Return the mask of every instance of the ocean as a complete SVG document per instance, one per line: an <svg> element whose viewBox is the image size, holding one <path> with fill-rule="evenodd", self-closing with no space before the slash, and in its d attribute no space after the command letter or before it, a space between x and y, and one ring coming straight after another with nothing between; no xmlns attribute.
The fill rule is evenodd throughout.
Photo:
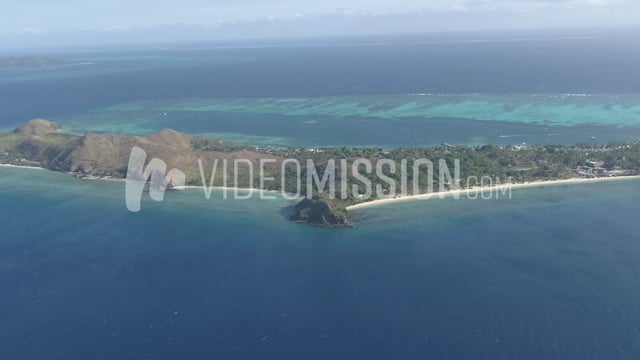
<svg viewBox="0 0 640 360"><path fill-rule="evenodd" d="M0 167L0 359L368 359L637 359L640 352L640 238L635 218L640 211L639 180L514 190L511 199L416 201L354 211L355 229L327 230L291 223L286 217L293 203L283 199L235 201L205 200L202 191L167 192L164 203L144 199L141 213L128 213L125 207L123 182L85 181L46 171ZM529 144L634 141L640 137L640 50L633 31L595 30L570 33L417 35L236 46L209 44L147 46L123 49L72 49L50 53L76 65L34 70L0 69L0 128L9 129L38 116L62 123L66 131L147 134L167 127L254 145L317 147L331 145L391 147L441 144Z"/></svg>
<svg viewBox="0 0 640 360"><path fill-rule="evenodd" d="M284 200L223 201L219 196L206 201L200 190L170 193L162 204L146 199L139 215L125 212L122 183L83 181L44 171L1 168L0 175L0 223L3 235L0 244L0 338L2 359L141 359L209 358L232 359L386 359L394 358L509 359L635 359L640 351L640 246L635 219L640 209L639 181L563 186L514 190L511 200L427 200L361 210L354 215L356 229L327 230L290 223L281 211L291 204Z"/></svg>
<svg viewBox="0 0 640 360"><path fill-rule="evenodd" d="M575 32L538 32L518 34L478 33L320 40L235 46L208 44L142 46L122 49L92 49L59 51L49 55L66 61L71 65L37 70L0 69L0 128L10 129L37 116L62 123L70 132L95 132L147 134L168 128L246 143L287 146L376 146L385 147L438 145L442 143L475 145L490 144L572 144L582 142L630 141L640 137L637 120L640 116L640 48L636 40L638 29L612 30L595 29Z"/></svg>

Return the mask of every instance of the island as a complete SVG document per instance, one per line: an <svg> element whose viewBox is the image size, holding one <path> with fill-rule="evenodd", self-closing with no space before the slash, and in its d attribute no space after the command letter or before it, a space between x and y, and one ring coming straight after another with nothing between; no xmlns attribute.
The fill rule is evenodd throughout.
<svg viewBox="0 0 640 360"><path fill-rule="evenodd" d="M333 147L320 148L260 147L237 144L216 139L192 135L169 129L145 136L86 133L82 135L65 133L59 124L41 119L34 119L8 133L0 134L0 164L35 167L64 172L82 179L126 179L132 148L137 147L145 150L147 162L154 158L162 160L168 169L179 169L185 176L185 186L230 187L299 194L301 199L291 215L293 221L328 228L351 228L349 211L374 204L413 198L429 192L457 194L479 187L512 184L519 186L541 182L573 182L585 179L605 179L636 176L640 173L640 143L578 144L572 146L554 145L526 146L522 145L504 146L487 145L474 147L445 144L433 147L385 149L381 148ZM442 174L455 170L462 182L454 183ZM424 169L417 173L410 169ZM434 160L421 163L422 159Z"/></svg>
<svg viewBox="0 0 640 360"><path fill-rule="evenodd" d="M295 206L295 214L290 218L294 221L325 228L339 228L352 227L347 210L344 205L322 194L312 196L312 199L305 198Z"/></svg>
<svg viewBox="0 0 640 360"><path fill-rule="evenodd" d="M0 57L0 68L36 68L63 65L67 64L63 61L58 59L42 56L36 56L32 55L30 56L8 57Z"/></svg>

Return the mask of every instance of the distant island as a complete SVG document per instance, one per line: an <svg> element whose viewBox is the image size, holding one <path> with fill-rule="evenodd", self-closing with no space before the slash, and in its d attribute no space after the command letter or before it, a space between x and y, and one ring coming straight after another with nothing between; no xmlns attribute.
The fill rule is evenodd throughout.
<svg viewBox="0 0 640 360"><path fill-rule="evenodd" d="M0 68L38 68L43 67L65 65L66 63L61 60L53 58L41 56L23 56L19 57L0 57Z"/></svg>
<svg viewBox="0 0 640 360"><path fill-rule="evenodd" d="M525 184L542 181L609 178L638 175L640 171L640 143L580 144L572 146L552 145L528 146L487 146L470 147L445 144L437 147L387 149L369 148L333 147L315 149L247 146L191 135L168 129L148 136L132 136L90 133L83 135L63 133L61 125L42 119L34 119L10 132L0 135L0 164L37 167L68 173L81 179L122 179L126 177L129 158L133 146L143 148L150 158L162 159L168 167L180 169L186 176L186 186L203 186L203 181L201 164L205 164L207 178L214 163L242 159L258 168L272 181L260 184L259 174L243 167L229 168L229 177L236 179L235 187L296 193L306 196L295 208L291 219L297 222L330 228L351 226L348 209L355 209L375 203L402 200L410 195L383 196L403 187L407 193L424 193L429 190L453 192L468 190L480 184L441 182L442 178L430 179L423 174L403 180L399 171L390 171L391 167L399 170L407 160L410 169L418 159L434 159L433 172L439 174L441 163L453 164L459 159L460 179L488 177L498 184ZM341 159L352 168L357 159L366 159L375 168L385 168L386 180L367 174L357 176L351 172L337 169L337 177L345 182L335 186L336 197L330 197L324 192L307 186L303 180L301 184L293 173L282 171L288 161L294 160L302 164L312 161L318 174L326 173L332 159ZM367 182L379 191L376 196L368 197L354 186L361 186ZM207 186L221 187L230 186L219 173L215 173ZM311 175L303 168L300 175L304 179ZM262 158L270 161L261 164Z"/></svg>

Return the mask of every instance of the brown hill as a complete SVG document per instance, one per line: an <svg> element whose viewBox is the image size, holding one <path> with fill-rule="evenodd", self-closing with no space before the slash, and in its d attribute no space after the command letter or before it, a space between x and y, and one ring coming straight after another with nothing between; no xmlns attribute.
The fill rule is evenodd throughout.
<svg viewBox="0 0 640 360"><path fill-rule="evenodd" d="M109 176L120 178L125 176L130 154L134 146L142 148L147 154L147 162L154 158L162 159L169 168L177 168L186 173L189 179L196 180L200 178L198 160L202 160L208 171L216 159L220 160L247 159L255 163L257 169L258 162L264 155L239 146L223 144L225 142L194 136L169 129L147 136L132 136L89 133L83 136L59 133L61 126L53 122L40 119L35 119L14 130L10 136L0 136L0 153L8 153L13 160L24 159L49 169L98 176ZM278 165L269 164L270 169Z"/></svg>
<svg viewBox="0 0 640 360"><path fill-rule="evenodd" d="M24 125L17 128L13 131L16 134L27 136L40 136L52 133L58 132L62 127L57 123L41 119L33 119Z"/></svg>

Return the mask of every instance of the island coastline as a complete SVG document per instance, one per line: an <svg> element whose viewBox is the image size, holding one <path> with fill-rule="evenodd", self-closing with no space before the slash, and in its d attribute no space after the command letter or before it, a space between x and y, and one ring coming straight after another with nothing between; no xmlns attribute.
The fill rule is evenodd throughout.
<svg viewBox="0 0 640 360"><path fill-rule="evenodd" d="M442 191L424 194L401 196L383 199L377 199L363 202L346 207L346 210L350 212L370 208L415 201L438 199L444 199L456 196L462 197L471 195L497 191L505 191L552 186L590 184L624 181L640 180L640 175L635 175L631 176L606 177L594 178L572 178L568 179L505 184L501 185ZM252 188L226 187L215 186L210 188L217 191L259 193L278 195L286 194L292 196L296 194L285 193L280 191ZM0 163L0 167L8 168L47 171L52 171L43 167L31 166L23 166ZM95 178L83 178L80 180L97 181L106 181L125 182L126 179L103 178L97 177ZM175 186L173 190L181 191L190 190L203 190L203 186ZM304 199L304 196L300 195L297 200Z"/></svg>
<svg viewBox="0 0 640 360"><path fill-rule="evenodd" d="M134 171L142 171L148 162L162 167L155 170L166 174L166 169L179 172L184 178L176 183L173 178L147 175L151 187L169 190L204 190L204 197L209 198L211 190L221 191L225 200L229 193L261 194L261 198L270 199L262 194L279 194L289 199L300 201L291 220L325 228L350 227L349 212L365 208L406 201L463 196L468 199L505 196L513 189L556 185L600 182L640 178L640 141L631 144L613 143L608 145L586 144L572 146L552 145L502 147L491 145L472 148L447 144L430 148L325 148L319 149L254 147L191 135L168 129L146 136L99 134L76 135L64 133L60 124L42 119L34 119L8 133L0 134L0 162L5 167L48 170L65 173L81 180L125 181L130 172L133 150L142 157L135 163ZM334 183L339 171L341 184L338 192L334 184L326 193L326 183L332 174ZM367 171L372 179L363 178L359 168L364 162L377 172ZM470 186L469 180L488 179L493 186ZM451 189L456 181L461 187L460 178L468 179L465 189ZM403 192L418 194L397 196L397 186L403 187ZM448 164L454 164L456 180L451 177ZM204 167L212 166L210 180L206 178ZM295 169L285 167L287 163L298 163L297 177ZM260 180L255 177L254 166L259 166ZM414 172L409 176L407 168L410 163ZM439 159L436 170L433 162L427 159ZM233 164L231 173L227 172L227 163ZM404 174L392 169L405 167ZM308 164L303 174L300 163ZM230 176L235 180L232 185L226 182ZM340 159L340 168L336 169L336 159ZM374 184L377 196L371 196ZM222 173L217 173L219 160ZM238 161L248 166L240 168ZM407 188L410 176L412 187ZM366 179L371 189L366 190ZM421 173L420 166L428 168ZM441 191L433 193L434 186ZM434 180L436 172L441 176Z"/></svg>

